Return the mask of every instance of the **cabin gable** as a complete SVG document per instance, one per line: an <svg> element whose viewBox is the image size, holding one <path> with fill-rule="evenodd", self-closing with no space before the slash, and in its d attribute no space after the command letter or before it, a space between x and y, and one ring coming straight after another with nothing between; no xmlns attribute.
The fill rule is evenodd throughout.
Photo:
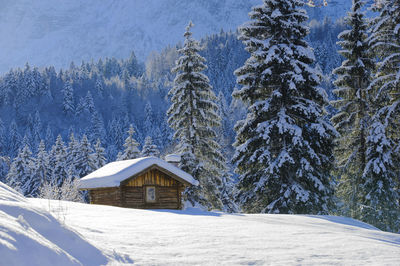
<svg viewBox="0 0 400 266"><path fill-rule="evenodd" d="M156 165L152 165L152 166L146 169L139 173L132 176L121 182L121 186L125 186L140 187L144 185L148 185L169 186L167 187L173 186L186 185L186 186L190 185L188 182L182 179L168 171Z"/></svg>

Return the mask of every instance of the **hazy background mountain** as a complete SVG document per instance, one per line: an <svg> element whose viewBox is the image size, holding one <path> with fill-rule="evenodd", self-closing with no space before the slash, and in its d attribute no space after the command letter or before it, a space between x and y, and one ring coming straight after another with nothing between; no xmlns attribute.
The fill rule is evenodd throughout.
<svg viewBox="0 0 400 266"><path fill-rule="evenodd" d="M217 33L222 29L235 31L239 25L248 20L248 13L254 5L260 4L261 0L138 0L75 0L71 1L55 0L32 1L28 0L1 0L0 21L0 48L0 74L12 68L21 67L28 61L31 65L40 67L52 65L57 68L69 66L71 60L79 63L83 60L87 61L103 57L127 58L133 49L139 60L144 61L152 50L159 51L169 45L174 45L182 40L182 32L190 19L195 23L194 36L200 38L210 34ZM310 16L321 21L326 15L333 21L340 17L345 15L351 4L351 0L328 0L328 7L309 9Z"/></svg>

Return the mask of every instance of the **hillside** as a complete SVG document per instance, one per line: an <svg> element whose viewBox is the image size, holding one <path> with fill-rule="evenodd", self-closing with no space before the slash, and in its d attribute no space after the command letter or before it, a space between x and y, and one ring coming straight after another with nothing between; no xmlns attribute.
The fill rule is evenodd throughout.
<svg viewBox="0 0 400 266"><path fill-rule="evenodd" d="M141 265L191 265L195 264L210 265L217 263L226 265L243 264L263 265L267 264L282 265L304 264L309 265L327 265L331 264L364 265L368 264L395 265L400 259L400 235L380 231L367 224L347 218L330 216L270 215L244 215L240 214L230 215L218 212L206 212L195 209L190 209L183 211L161 210L140 210L67 202L25 198L4 184L0 182L0 249L1 265L54 265L54 260L59 265L129 265L134 263ZM50 209L52 216L46 211Z"/></svg>
<svg viewBox="0 0 400 266"><path fill-rule="evenodd" d="M32 65L41 67L51 65L58 67L66 67L73 61L79 63L83 60L88 61L102 57L108 57L127 58L133 49L140 60L144 61L151 51L159 51L169 45L174 45L181 41L185 25L191 20L196 24L195 37L199 38L209 34L218 33L221 29L235 31L239 25L248 20L247 14L254 5L260 4L262 0L199 0L195 1L185 0L146 0L122 0L118 1L106 0L102 1L90 0L64 1L55 0L34 1L22 0L2 1L2 8L0 12L0 35L8 38L0 38L0 74L12 68L21 67L27 62ZM344 0L328 0L328 7L309 9L311 19L321 20L328 15L333 21L345 15L352 1Z"/></svg>

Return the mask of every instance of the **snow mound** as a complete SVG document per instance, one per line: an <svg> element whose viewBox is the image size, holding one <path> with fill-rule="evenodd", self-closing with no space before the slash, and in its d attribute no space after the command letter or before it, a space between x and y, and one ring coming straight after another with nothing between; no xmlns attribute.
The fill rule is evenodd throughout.
<svg viewBox="0 0 400 266"><path fill-rule="evenodd" d="M0 182L0 265L67 265L102 265L107 263L107 259L100 250L88 243L82 236L63 225L50 214L41 208L32 206L30 202L19 193L4 184Z"/></svg>

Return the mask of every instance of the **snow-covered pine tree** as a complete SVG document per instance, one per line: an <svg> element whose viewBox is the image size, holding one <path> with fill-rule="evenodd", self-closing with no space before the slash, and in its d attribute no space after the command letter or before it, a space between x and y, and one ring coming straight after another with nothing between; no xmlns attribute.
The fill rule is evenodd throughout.
<svg viewBox="0 0 400 266"><path fill-rule="evenodd" d="M76 171L76 177L77 175L80 179L81 178L91 173L95 169L94 162L93 154L93 150L89 141L86 135L84 134L81 139L76 157L75 164L74 166Z"/></svg>
<svg viewBox="0 0 400 266"><path fill-rule="evenodd" d="M373 21L371 29L370 45L375 55L378 59L377 68L370 88L373 93L372 103L374 107L372 112L373 122L367 144L367 166L363 175L362 186L363 190L361 202L364 206L361 211L361 219L382 229L397 232L400 228L400 204L399 200L400 188L400 158L399 154L400 148L399 116L400 106L400 0L383 0L375 3L374 9L380 14Z"/></svg>
<svg viewBox="0 0 400 266"><path fill-rule="evenodd" d="M4 124L1 118L0 119L0 154L5 154L6 150L6 131L4 125Z"/></svg>
<svg viewBox="0 0 400 266"><path fill-rule="evenodd" d="M345 214L358 219L361 188L361 178L366 165L366 152L367 148L366 144L370 122L370 118L369 93L368 89L371 78L371 74L374 69L374 62L370 55L371 55L368 43L367 23L362 10L364 3L362 0L353 0L351 11L346 19L349 28L339 34L338 38L342 40L337 43L343 48L339 52L345 59L340 67L333 70L333 74L337 75L337 79L333 82L337 89L333 91L339 99L332 102L332 104L338 111L331 119L340 136L337 141L335 149L335 156L337 164L338 174L340 176L339 185L337 191L338 195L344 202L344 208Z"/></svg>
<svg viewBox="0 0 400 266"><path fill-rule="evenodd" d="M325 116L324 108L327 104L327 94L319 87L320 75L312 65L315 59L312 50L304 39L309 31L305 23L308 18L306 12L302 9L303 3L298 0L264 0L263 5L254 7L249 15L252 20L240 28L240 39L244 42L246 49L251 55L244 65L235 72L241 88L233 93L233 96L247 104L248 110L246 118L238 122L235 127L237 134L235 144L236 150L233 160L236 165L236 171L240 176L238 187L238 200L246 212L288 213L303 213L324 214L328 213L333 191L330 173L333 166L333 140L337 133Z"/></svg>
<svg viewBox="0 0 400 266"><path fill-rule="evenodd" d="M397 175L394 163L393 145L391 140L386 135L385 126L378 120L379 116L375 115L367 141L367 163L362 178L362 188L360 200L360 213L358 218L383 230L395 232L399 232L400 228L400 217L399 194L395 189Z"/></svg>
<svg viewBox="0 0 400 266"><path fill-rule="evenodd" d="M17 154L21 144L21 137L18 131L17 125L14 119L10 124L9 128L8 137L8 153L11 158L15 157Z"/></svg>
<svg viewBox="0 0 400 266"><path fill-rule="evenodd" d="M35 114L32 129L32 134L33 142L39 144L41 140L42 125L39 113L39 111L36 111Z"/></svg>
<svg viewBox="0 0 400 266"><path fill-rule="evenodd" d="M52 146L52 144L54 141L54 137L50 124L48 124L46 129L45 138L44 140L46 145L46 150L50 150Z"/></svg>
<svg viewBox="0 0 400 266"><path fill-rule="evenodd" d="M117 160L125 160L134 159L140 157L139 143L133 138L135 131L132 124L131 124L128 131L128 137L127 137L123 146L124 146L124 151L123 153L119 153L118 156Z"/></svg>
<svg viewBox="0 0 400 266"><path fill-rule="evenodd" d="M198 203L207 207L222 208L222 205L218 188L221 182L221 176L226 167L219 145L216 141L216 135L214 128L220 126L220 118L218 114L218 107L216 103L216 97L209 83L209 78L202 73L206 68L205 59L199 55L200 47L198 42L192 38L192 34L190 30L193 25L191 21L186 29L184 36L185 40L183 48L178 51L180 55L173 70L176 74L173 87L169 92L171 99L171 105L167 113L169 117L168 122L171 128L175 130L174 138L179 141L177 148L177 153L181 155L182 159L180 167L199 181L199 186L190 188L185 192L188 200L193 205Z"/></svg>
<svg viewBox="0 0 400 266"><path fill-rule="evenodd" d="M62 90L63 96L63 111L65 114L69 114L71 115L75 113L74 94L73 88L69 80L68 80L64 83L63 92Z"/></svg>
<svg viewBox="0 0 400 266"><path fill-rule="evenodd" d="M31 131L29 128L27 128L24 136L21 143L21 148L26 147L24 146L28 146L31 151L33 150L33 145L38 145L34 143L33 143Z"/></svg>
<svg viewBox="0 0 400 266"><path fill-rule="evenodd" d="M400 123L398 116L400 112L400 0L380 0L375 5L375 11L380 13L373 21L371 29L370 44L375 55L378 59L377 68L371 87L374 91L374 95L375 99L380 99L379 102L386 101L380 107L385 114L387 136L391 138L396 146L399 146L400 133L399 129ZM400 171L400 163L396 163L397 167Z"/></svg>
<svg viewBox="0 0 400 266"><path fill-rule="evenodd" d="M52 147L49 153L49 169L51 169L50 177L50 181L47 183L60 187L65 179L68 175L67 173L68 169L68 155L67 150L62 139L61 135L58 135L55 143Z"/></svg>
<svg viewBox="0 0 400 266"><path fill-rule="evenodd" d="M69 168L69 166L73 165L75 166L77 162L77 159L79 151L79 141L77 141L74 134L73 129L71 129L69 136L69 140L67 150L67 159L66 166L68 170Z"/></svg>
<svg viewBox="0 0 400 266"><path fill-rule="evenodd" d="M48 182L49 166L49 158L48 154L46 150L45 144L43 140L41 140L39 144L37 154L34 163L34 177L32 181L32 190L31 195L35 197L39 196L41 186L46 182Z"/></svg>
<svg viewBox="0 0 400 266"><path fill-rule="evenodd" d="M147 102L145 106L145 119L143 127L143 131L148 135L153 134L153 129L155 125L153 115L153 111L150 102Z"/></svg>
<svg viewBox="0 0 400 266"><path fill-rule="evenodd" d="M160 153L158 149L157 145L153 144L152 138L149 136L148 135L145 139L145 142L142 149L141 155L144 157L152 156L157 157L159 157Z"/></svg>
<svg viewBox="0 0 400 266"><path fill-rule="evenodd" d="M100 139L97 139L97 140L94 147L93 160L93 164L94 170L96 170L105 165L107 162L105 151L106 150L102 147Z"/></svg>
<svg viewBox="0 0 400 266"><path fill-rule="evenodd" d="M106 135L105 131L103 118L99 112L93 112L91 118L91 123L90 136L89 136L91 141L96 141L94 140L100 139L104 140Z"/></svg>
<svg viewBox="0 0 400 266"><path fill-rule="evenodd" d="M32 153L27 145L21 149L17 155L13 160L11 164L9 172L7 176L7 180L9 185L26 196L31 196L31 192L33 191L33 187L31 186L35 183L32 180L34 176L34 162L32 157Z"/></svg>

